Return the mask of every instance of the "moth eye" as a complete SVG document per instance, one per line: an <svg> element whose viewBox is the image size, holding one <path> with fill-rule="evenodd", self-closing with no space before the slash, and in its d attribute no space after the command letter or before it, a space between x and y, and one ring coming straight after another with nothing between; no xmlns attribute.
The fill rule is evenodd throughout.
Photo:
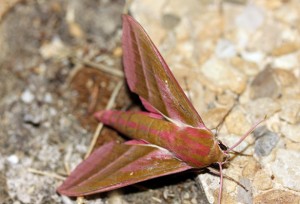
<svg viewBox="0 0 300 204"><path fill-rule="evenodd" d="M225 151L229 148L227 146L222 143L222 142L218 140L219 148L220 146L221 150Z"/></svg>

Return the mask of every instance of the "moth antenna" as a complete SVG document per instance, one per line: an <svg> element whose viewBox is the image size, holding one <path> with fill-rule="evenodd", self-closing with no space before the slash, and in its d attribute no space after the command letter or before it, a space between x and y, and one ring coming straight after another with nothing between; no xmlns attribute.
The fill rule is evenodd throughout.
<svg viewBox="0 0 300 204"><path fill-rule="evenodd" d="M248 136L254 131L256 127L266 120L267 116L266 115L263 119L258 122L253 126L242 136L238 142L223 152L226 154L231 151L236 147Z"/></svg>
<svg viewBox="0 0 300 204"><path fill-rule="evenodd" d="M223 178L222 165L223 163L222 162L218 162L219 167L220 171L220 178L219 193L218 204L221 204L222 195L223 185Z"/></svg>

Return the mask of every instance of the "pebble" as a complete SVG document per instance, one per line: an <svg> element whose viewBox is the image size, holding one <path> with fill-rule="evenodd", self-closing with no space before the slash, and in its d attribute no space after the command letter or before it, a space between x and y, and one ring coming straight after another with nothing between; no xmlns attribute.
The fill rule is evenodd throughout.
<svg viewBox="0 0 300 204"><path fill-rule="evenodd" d="M219 183L219 179L217 178L213 175L206 173L208 174L199 174L198 179L199 177L199 181L202 185L204 191L206 195L209 202L210 203L214 203L214 200L215 202L218 195Z"/></svg>
<svg viewBox="0 0 300 204"><path fill-rule="evenodd" d="M7 161L12 164L18 164L19 163L19 159L17 155L11 155L7 157Z"/></svg>
<svg viewBox="0 0 300 204"><path fill-rule="evenodd" d="M256 32L251 35L246 50L264 52L262 53L267 54L266 57L268 57L270 52L275 48L277 44L279 44L282 40L282 30L280 26L271 22L266 21L268 22L264 22L263 26L260 27ZM265 61L261 61L260 64L263 62Z"/></svg>
<svg viewBox="0 0 300 204"><path fill-rule="evenodd" d="M274 58L272 65L273 67L277 68L288 69L292 69L298 66L299 64L299 58L297 54L291 53L293 54L289 54L281 56Z"/></svg>
<svg viewBox="0 0 300 204"><path fill-rule="evenodd" d="M171 30L175 28L180 22L181 19L177 15L168 13L169 14L164 14L162 18L162 23L165 28Z"/></svg>
<svg viewBox="0 0 300 204"><path fill-rule="evenodd" d="M240 71L244 73L248 76L254 76L259 73L259 68L257 64L253 62L243 60L241 57L233 57L230 61L231 65L237 69L242 70Z"/></svg>
<svg viewBox="0 0 300 204"><path fill-rule="evenodd" d="M263 97L278 98L280 94L280 86L278 85L274 71L274 70L269 67L266 68L259 73L258 73L252 82L250 86L251 86L251 98L254 99Z"/></svg>
<svg viewBox="0 0 300 204"><path fill-rule="evenodd" d="M261 26L265 19L264 15L265 15L262 9L258 7L253 4L250 4L246 6L239 16L237 16L235 20L236 26L244 30L246 30L249 32L253 32Z"/></svg>
<svg viewBox="0 0 300 204"><path fill-rule="evenodd" d="M224 39L220 39L217 44L215 52L216 56L220 58L231 58L235 56L236 56L237 52L235 47L233 43L228 40Z"/></svg>
<svg viewBox="0 0 300 204"><path fill-rule="evenodd" d="M259 64L262 62L266 55L264 55L266 54L260 51L241 51L241 57L246 61L253 62Z"/></svg>
<svg viewBox="0 0 300 204"><path fill-rule="evenodd" d="M277 79L282 86L285 87L292 86L297 84L298 80L297 78L291 70L279 69L274 69L274 74L275 74Z"/></svg>
<svg viewBox="0 0 300 204"><path fill-rule="evenodd" d="M231 194L224 192L223 191L222 198L222 203L235 203L235 199L234 198ZM215 194L215 202L213 203L217 203L217 201L219 194L218 195L219 191L220 190L216 190L214 194Z"/></svg>
<svg viewBox="0 0 300 204"><path fill-rule="evenodd" d="M52 116L54 116L58 113L56 109L52 107L50 107L49 110L49 114Z"/></svg>
<svg viewBox="0 0 300 204"><path fill-rule="evenodd" d="M298 151L289 150L283 149L278 149L276 153L276 158L270 165L271 168L277 182L281 183L283 186L289 189L297 191L300 191L300 187L299 183L300 179L300 167L299 163L300 159L300 152Z"/></svg>
<svg viewBox="0 0 300 204"><path fill-rule="evenodd" d="M284 204L285 203L294 204L298 204L300 201L300 196L292 193L288 191L282 190L272 190L260 194L255 197L254 199L254 203L257 204L271 204L280 203Z"/></svg>
<svg viewBox="0 0 300 204"><path fill-rule="evenodd" d="M281 108L279 102L276 101L270 98L266 98L266 97L264 98L260 98L250 101L244 106L247 112L251 113L251 115L250 115L253 121L261 120L262 119L266 116L270 117L271 116L277 112L280 111Z"/></svg>
<svg viewBox="0 0 300 204"><path fill-rule="evenodd" d="M229 92L223 92L225 93L218 94L217 97L217 102L221 105L226 107L231 108L234 106L237 96L236 95Z"/></svg>
<svg viewBox="0 0 300 204"><path fill-rule="evenodd" d="M203 76L207 78L212 88L213 87L214 87L214 91L221 91L228 90L228 89L234 92L235 93L241 93L245 90L246 86L246 77L241 73L237 70L228 64L223 61L219 60L215 58L213 58L209 60L202 66L201 71L203 74Z"/></svg>
<svg viewBox="0 0 300 204"><path fill-rule="evenodd" d="M245 111L243 111L241 107L236 107L238 108L234 108L230 114L227 117L225 121L225 124L227 128L229 133L242 136L244 134L251 128L251 124L249 122L246 118L246 114Z"/></svg>
<svg viewBox="0 0 300 204"><path fill-rule="evenodd" d="M230 193L235 193L237 189L238 184L234 182L226 179L224 179L223 182L223 184L225 192ZM241 169L227 168L225 172L223 173L227 176L237 181L239 180L239 174ZM233 165L232 163L229 165Z"/></svg>
<svg viewBox="0 0 300 204"><path fill-rule="evenodd" d="M29 110L27 114L26 112L23 116L23 120L24 122L35 126L39 126L44 119L44 115L43 112L35 111L36 112L30 111Z"/></svg>
<svg viewBox="0 0 300 204"><path fill-rule="evenodd" d="M207 109L207 105L203 99L203 89L202 84L198 81L193 79L188 81L188 86L189 91L187 93L188 97L190 94L191 101L194 106L199 114L200 114L201 117L202 115ZM179 83L182 84L184 83Z"/></svg>
<svg viewBox="0 0 300 204"><path fill-rule="evenodd" d="M46 44L43 44L40 49L40 52L42 56L46 59L48 59L58 57L66 56L69 52L68 48L67 48L58 36L57 36L53 38L52 41Z"/></svg>
<svg viewBox="0 0 300 204"><path fill-rule="evenodd" d="M279 136L275 133L270 131L264 126L259 126L254 130L254 134L253 134L256 139L255 144L255 148L254 146L255 151L254 151L256 155L260 157L269 155L271 152L275 147L279 140Z"/></svg>
<svg viewBox="0 0 300 204"><path fill-rule="evenodd" d="M290 140L286 140L284 141L285 143L284 144L286 148L287 149L296 151L300 152L300 148L299 143L296 143Z"/></svg>
<svg viewBox="0 0 300 204"><path fill-rule="evenodd" d="M289 124L285 124L283 123L281 127L281 133L288 138L294 142L300 143L300 125L298 124L293 125Z"/></svg>
<svg viewBox="0 0 300 204"><path fill-rule="evenodd" d="M33 95L31 91L26 89L22 94L21 96L21 100L25 103L29 104L30 103L34 100L35 96Z"/></svg>
<svg viewBox="0 0 300 204"><path fill-rule="evenodd" d="M249 191L245 191L245 189L239 186L238 187L238 191L237 200L242 203L246 203L248 204L252 203L253 198L252 197L252 188L250 180L246 178L242 178L238 181Z"/></svg>
<svg viewBox="0 0 300 204"><path fill-rule="evenodd" d="M49 166L49 168L54 169L55 167L55 162L59 161L61 158L61 152L60 152L58 147L53 145L52 146L48 145L49 146L43 146L37 155L37 158L41 160L41 161Z"/></svg>
<svg viewBox="0 0 300 204"><path fill-rule="evenodd" d="M209 110L203 114L201 114L202 118L205 122L205 124L208 128L212 129L216 128L223 119L229 110L225 108L214 108Z"/></svg>
<svg viewBox="0 0 300 204"><path fill-rule="evenodd" d="M299 13L298 6L296 2L293 3L288 5L283 5L279 7L278 6L278 11L274 13L276 18L280 21L285 22L291 25L293 25L297 24L297 20L299 19ZM283 2L281 3L285 3L287 2Z"/></svg>
<svg viewBox="0 0 300 204"><path fill-rule="evenodd" d="M44 97L44 101L47 103L52 103L53 102L53 98L51 94L50 93L46 93Z"/></svg>
<svg viewBox="0 0 300 204"><path fill-rule="evenodd" d="M256 189L260 190L264 191L262 190L267 190L271 189L273 185L272 186L272 181L271 176L266 173L263 169L261 169L257 171L254 177L253 183L253 187Z"/></svg>
<svg viewBox="0 0 300 204"><path fill-rule="evenodd" d="M246 161L246 164L242 171L242 175L245 177L249 178L253 177L256 173L261 167L259 163L252 157Z"/></svg>
<svg viewBox="0 0 300 204"><path fill-rule="evenodd" d="M166 34L167 34L165 28L164 30L160 21L161 17L161 12L163 8L166 4L166 0L156 1L148 0L144 0L141 4L139 0L135 0L133 1L132 1L130 6L130 10L136 20L144 27L148 34L151 38L155 45L159 46L161 43L163 38L165 38ZM151 18L148 17L151 16Z"/></svg>
<svg viewBox="0 0 300 204"><path fill-rule="evenodd" d="M2 170L3 171L5 166L6 160L6 159L1 156L0 157L0 175Z"/></svg>
<svg viewBox="0 0 300 204"><path fill-rule="evenodd" d="M281 110L279 114L280 119L281 119L289 123L294 125L300 122L300 106L299 99L295 98L296 99L290 98L285 98L280 101L282 109Z"/></svg>
<svg viewBox="0 0 300 204"><path fill-rule="evenodd" d="M64 204L73 204L73 202L69 197L61 195L63 196L61 196L62 202Z"/></svg>
<svg viewBox="0 0 300 204"><path fill-rule="evenodd" d="M237 4L246 4L247 2L247 0L224 0L224 2L227 2Z"/></svg>
<svg viewBox="0 0 300 204"><path fill-rule="evenodd" d="M107 203L110 204L124 204L127 202L123 200L122 197L122 192L119 190L115 190L113 191L108 192L108 196Z"/></svg>
<svg viewBox="0 0 300 204"><path fill-rule="evenodd" d="M285 43L284 43L272 50L271 54L275 57L276 57L292 53L297 51L298 49L299 51L299 44L298 44L294 42L287 42Z"/></svg>

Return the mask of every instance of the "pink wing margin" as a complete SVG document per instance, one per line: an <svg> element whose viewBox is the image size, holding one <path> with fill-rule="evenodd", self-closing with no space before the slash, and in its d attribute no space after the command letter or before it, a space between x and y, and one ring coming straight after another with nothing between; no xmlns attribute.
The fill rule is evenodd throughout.
<svg viewBox="0 0 300 204"><path fill-rule="evenodd" d="M159 52L141 25L128 15L123 15L123 35L122 39L123 53L123 61L127 82L131 91L139 95L142 100L142 102L146 109L151 112L157 112L161 114L166 118L195 127L206 128L201 118L186 96Z"/></svg>
<svg viewBox="0 0 300 204"><path fill-rule="evenodd" d="M69 196L83 196L107 191L119 188L150 179L191 169L191 167L177 159L173 155L167 151L166 152L157 148L141 145L135 145L119 144L114 142L110 142L102 146L96 150L84 161L79 165L76 168L62 185L56 190L61 194Z"/></svg>

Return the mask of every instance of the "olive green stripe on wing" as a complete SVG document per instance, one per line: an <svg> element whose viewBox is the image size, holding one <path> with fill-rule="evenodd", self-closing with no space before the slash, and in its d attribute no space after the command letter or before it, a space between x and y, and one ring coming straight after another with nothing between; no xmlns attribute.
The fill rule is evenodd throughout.
<svg viewBox="0 0 300 204"><path fill-rule="evenodd" d="M186 96L171 72L161 55L144 30L134 19L127 15L123 15L123 36L122 40L123 48L123 60L127 82L131 90L145 100L144 103L146 108L151 106L167 118L195 127L205 127L200 117ZM148 108L149 112L154 109Z"/></svg>
<svg viewBox="0 0 300 204"><path fill-rule="evenodd" d="M175 158L169 153L153 147L143 146L137 146L115 143L111 142L101 147L94 152L93 152L91 156L80 164L72 173L62 185L58 188L58 192L64 195L73 196L82 196L111 190L119 188L153 178L183 171L191 168L186 164Z"/></svg>

